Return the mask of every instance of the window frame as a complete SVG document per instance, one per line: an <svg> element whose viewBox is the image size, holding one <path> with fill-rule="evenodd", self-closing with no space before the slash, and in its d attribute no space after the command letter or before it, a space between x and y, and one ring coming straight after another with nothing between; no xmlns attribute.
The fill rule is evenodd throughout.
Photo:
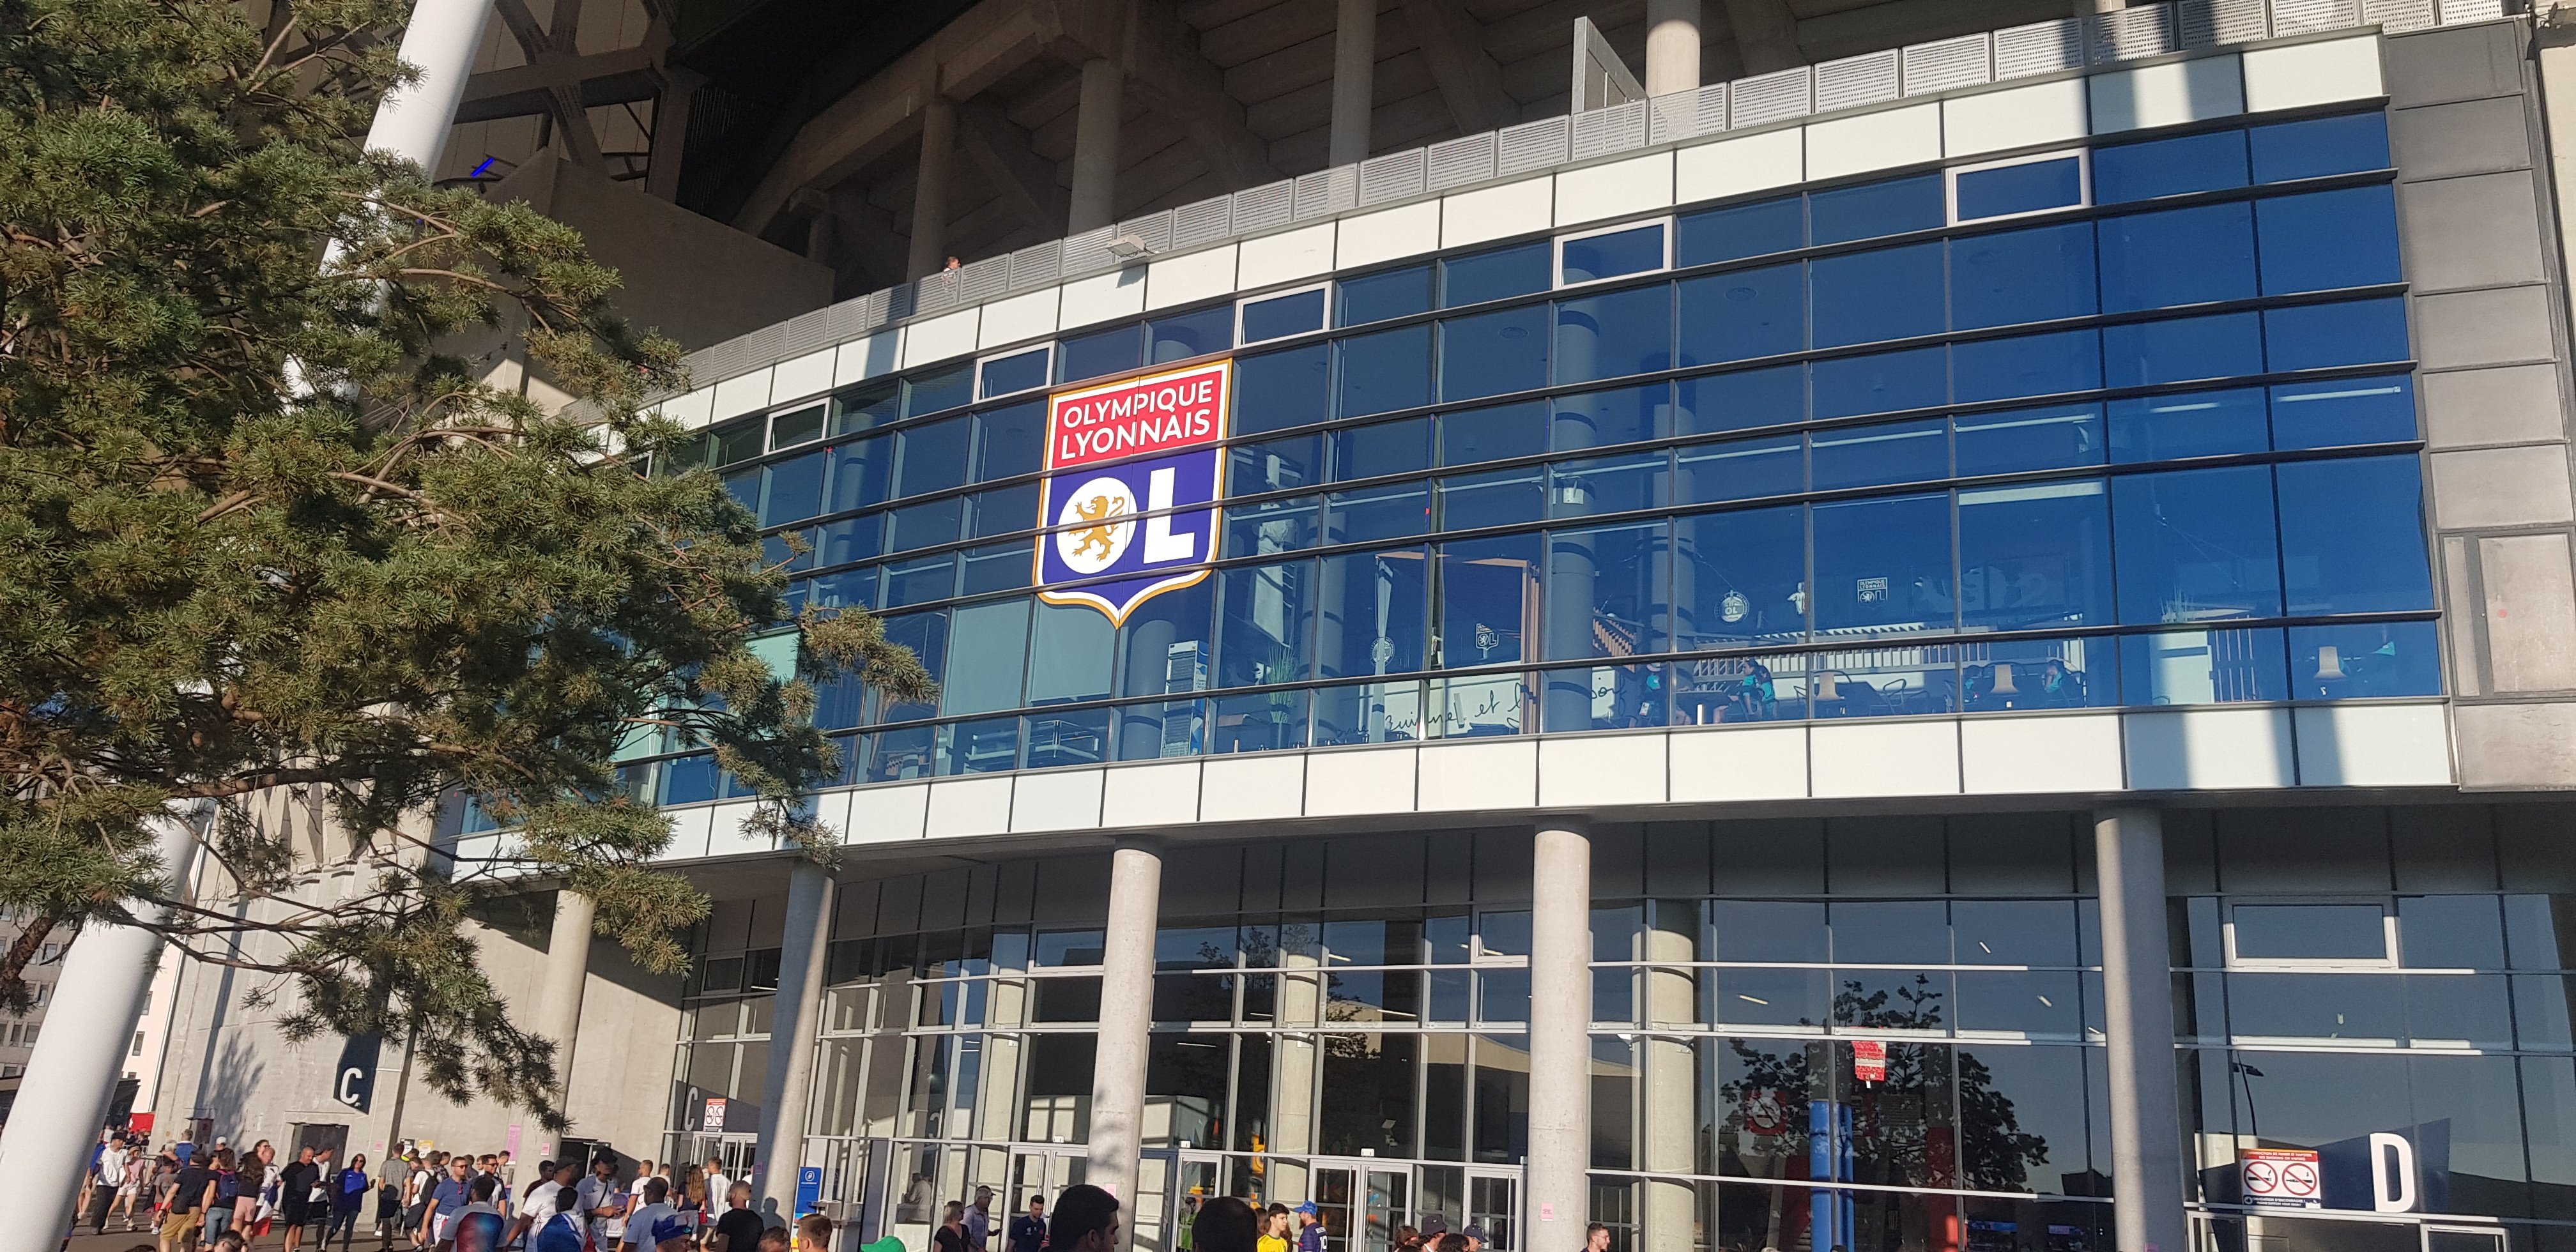
<svg viewBox="0 0 2576 1252"><path fill-rule="evenodd" d="M2319 895L2315 896L2256 896L2224 898L2221 927L2224 969L2233 972L2333 971L2338 970L2392 972L2402 969L2398 913L2393 895ZM2379 959L2343 958L2282 958L2240 957L2237 949L2236 910L2248 905L2260 907L2340 905L2377 907L2381 914L2383 954Z"/></svg>
<svg viewBox="0 0 2576 1252"><path fill-rule="evenodd" d="M1944 167L1943 174L1945 228L2013 221L2049 214L2095 209L2090 147L2075 147L1988 161ZM1974 218L1961 218L1959 207L1958 179L1961 175L2061 160L2071 157L2077 161L2078 199L2075 203Z"/></svg>
<svg viewBox="0 0 2576 1252"><path fill-rule="evenodd" d="M1240 351L1258 344L1265 346L1285 343L1304 335L1324 333L1334 330L1333 319L1337 281L1329 279L1237 298L1234 303L1234 348L1230 351ZM1304 294L1317 291L1324 293L1322 324L1313 329L1252 341L1245 337L1244 314L1248 305Z"/></svg>
<svg viewBox="0 0 2576 1252"><path fill-rule="evenodd" d="M1052 337L1033 346L1025 345L997 352L980 354L974 358L972 397L964 408L979 406L988 401L1045 391L1058 385L1055 381L1056 359L1056 341ZM1006 392L988 393L984 390L987 363L1023 357L1033 352L1043 353L1046 358L1040 382L1032 386Z"/></svg>
<svg viewBox="0 0 2576 1252"><path fill-rule="evenodd" d="M1673 268L1676 229L1675 214L1669 213L1559 234L1551 238L1550 292L1583 289L1603 284L1637 279L1650 274L1669 273ZM1593 238L1623 233L1650 226L1659 227L1661 231L1661 263L1654 268L1605 277L1569 282L1564 278L1564 253L1567 244Z"/></svg>

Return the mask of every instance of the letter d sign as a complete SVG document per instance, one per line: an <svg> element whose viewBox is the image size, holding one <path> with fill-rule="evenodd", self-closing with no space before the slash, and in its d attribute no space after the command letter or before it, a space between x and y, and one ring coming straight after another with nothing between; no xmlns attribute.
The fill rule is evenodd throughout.
<svg viewBox="0 0 2576 1252"><path fill-rule="evenodd" d="M2413 1144L2401 1135L2375 1131L2368 1137L2375 1211L2386 1213L2408 1212L2417 1205L2416 1162Z"/></svg>

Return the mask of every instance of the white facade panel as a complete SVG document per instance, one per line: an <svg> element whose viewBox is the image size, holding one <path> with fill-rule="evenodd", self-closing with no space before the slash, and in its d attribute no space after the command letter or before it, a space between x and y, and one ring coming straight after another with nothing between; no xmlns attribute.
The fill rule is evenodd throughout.
<svg viewBox="0 0 2576 1252"><path fill-rule="evenodd" d="M1028 832L1094 829L1100 824L1105 770L1083 769L1021 774L1012 799L1011 831Z"/></svg>
<svg viewBox="0 0 2576 1252"><path fill-rule="evenodd" d="M1670 799L1675 803L1791 799L1804 799L1809 793L1808 731L1803 725L1674 731L1668 738Z"/></svg>
<svg viewBox="0 0 2576 1252"><path fill-rule="evenodd" d="M1311 754L1307 763L1305 814L1310 817L1412 812L1416 793L1416 749L1409 745L1400 747L1330 751Z"/></svg>
<svg viewBox="0 0 2576 1252"><path fill-rule="evenodd" d="M672 840L661 859L689 859L706 856L713 813L711 805L668 812L672 822Z"/></svg>
<svg viewBox="0 0 2576 1252"><path fill-rule="evenodd" d="M2090 76L2087 80L2092 134L2099 135L2236 115L2245 111L2245 98L2238 57L2228 54Z"/></svg>
<svg viewBox="0 0 2576 1252"><path fill-rule="evenodd" d="M1667 799L1667 752L1664 732L1540 740L1538 803L1544 806L1661 804Z"/></svg>
<svg viewBox="0 0 2576 1252"><path fill-rule="evenodd" d="M1665 152L1563 172L1555 178L1555 225L1566 226L1666 208L1674 202L1674 154Z"/></svg>
<svg viewBox="0 0 2576 1252"><path fill-rule="evenodd" d="M1305 788L1305 758L1301 753L1274 753L1216 756L1208 759L1203 769L1198 820L1206 822L1296 818L1302 814Z"/></svg>
<svg viewBox="0 0 2576 1252"><path fill-rule="evenodd" d="M691 429L705 426L711 422L714 390L706 386L666 400L658 406L665 417Z"/></svg>
<svg viewBox="0 0 2576 1252"><path fill-rule="evenodd" d="M834 386L844 386L891 372L897 368L902 332L901 328L891 328L841 345L836 351Z"/></svg>
<svg viewBox="0 0 2576 1252"><path fill-rule="evenodd" d="M2247 51L2243 56L2244 101L2249 112L2262 112L2376 97L2383 94L2378 37L2366 35L2360 37Z"/></svg>
<svg viewBox="0 0 2576 1252"><path fill-rule="evenodd" d="M1441 203L1433 199L1391 209L1344 219L1339 223L1336 250L1336 267L1344 269L1381 263L1437 250L1440 245Z"/></svg>
<svg viewBox="0 0 2576 1252"><path fill-rule="evenodd" d="M767 836L754 835L744 830L744 822L753 815L757 807L753 802L716 805L710 811L708 856L726 856L772 851L775 842Z"/></svg>
<svg viewBox="0 0 2576 1252"><path fill-rule="evenodd" d="M771 393L771 404L781 404L819 395L832 390L836 355L832 348L779 364L775 368Z"/></svg>
<svg viewBox="0 0 2576 1252"><path fill-rule="evenodd" d="M929 787L926 782L861 789L853 792L850 829L846 842L856 844L917 840L923 835Z"/></svg>
<svg viewBox="0 0 2576 1252"><path fill-rule="evenodd" d="M1961 777L1968 794L2112 792L2125 787L2119 714L2103 713L2082 715L1964 720L1961 724Z"/></svg>
<svg viewBox="0 0 2576 1252"><path fill-rule="evenodd" d="M1330 273L1334 266L1336 224L1329 221L1281 233L1244 240L1240 246L1238 287L1246 290Z"/></svg>
<svg viewBox="0 0 2576 1252"><path fill-rule="evenodd" d="M1062 285L1059 318L1059 330L1067 330L1142 313L1146 287L1146 270L1142 267L1129 267L1075 280Z"/></svg>
<svg viewBox="0 0 2576 1252"><path fill-rule="evenodd" d="M1237 248L1232 243L1178 256L1154 260L1147 268L1146 309L1160 309L1225 296L1232 292L1237 270Z"/></svg>
<svg viewBox="0 0 2576 1252"><path fill-rule="evenodd" d="M2453 782L2449 730L2444 708L2437 705L2335 705L2295 709L2299 783L2305 786L2383 787L2390 786L2445 786Z"/></svg>
<svg viewBox="0 0 2576 1252"><path fill-rule="evenodd" d="M1553 179L1545 175L1518 182L1446 196L1442 202L1441 245L1446 248L1468 245L1550 229L1553 218Z"/></svg>
<svg viewBox="0 0 2576 1252"><path fill-rule="evenodd" d="M1943 143L1946 156L1958 157L2081 139L2089 133L2086 93L2082 80L2070 79L1955 98L1943 103Z"/></svg>
<svg viewBox="0 0 2576 1252"><path fill-rule="evenodd" d="M1425 744L1419 751L1419 783L1416 806L1419 811L1471 811L1531 807L1537 802L1537 743L1526 738L1481 742Z"/></svg>
<svg viewBox="0 0 2576 1252"><path fill-rule="evenodd" d="M1805 148L1803 127L1791 128L1683 148L1676 152L1676 198L1682 203L1727 197L1793 185L1805 179Z"/></svg>
<svg viewBox="0 0 2576 1252"><path fill-rule="evenodd" d="M2124 735L2129 787L2143 791L2225 788L2274 788L2291 786L2295 777L2289 714L2285 709L2196 708L2124 714Z"/></svg>
<svg viewBox="0 0 2576 1252"><path fill-rule="evenodd" d="M1812 793L1819 798L1958 794L1961 789L1958 723L1947 719L1820 724L1810 728Z"/></svg>
<svg viewBox="0 0 2576 1252"><path fill-rule="evenodd" d="M1114 828L1186 824L1197 820L1200 762L1192 760L1111 769L1106 771L1101 824Z"/></svg>
<svg viewBox="0 0 2576 1252"><path fill-rule="evenodd" d="M977 328L981 311L980 307L966 309L911 324L907 327L901 354L905 369L974 352L977 344Z"/></svg>
<svg viewBox="0 0 2576 1252"><path fill-rule="evenodd" d="M719 422L760 410L768 406L773 370L765 368L757 371L718 382L713 389L713 400L710 421Z"/></svg>
<svg viewBox="0 0 2576 1252"><path fill-rule="evenodd" d="M813 819L833 832L835 843L847 842L848 838L851 794L846 792L826 793L816 799L812 815Z"/></svg>
<svg viewBox="0 0 2576 1252"><path fill-rule="evenodd" d="M985 306L978 333L978 349L988 349L1052 335L1056 329L1060 288L1050 287L1042 290L991 302Z"/></svg>
<svg viewBox="0 0 2576 1252"><path fill-rule="evenodd" d="M1809 179L1826 179L1940 160L1942 153L1941 106L1934 102L1811 124L1806 127L1806 174Z"/></svg>
<svg viewBox="0 0 2576 1252"><path fill-rule="evenodd" d="M1011 825L1013 779L1007 774L940 780L931 784L924 835L929 838L947 838L1006 833Z"/></svg>

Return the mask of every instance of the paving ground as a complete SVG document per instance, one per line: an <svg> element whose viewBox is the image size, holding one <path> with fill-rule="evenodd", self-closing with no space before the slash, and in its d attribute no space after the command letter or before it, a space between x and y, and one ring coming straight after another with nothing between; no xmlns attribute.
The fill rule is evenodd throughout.
<svg viewBox="0 0 2576 1252"><path fill-rule="evenodd" d="M127 1252L138 1244L154 1245L158 1236L150 1232L125 1233L121 1222L111 1219L106 1235L92 1235L85 1225L66 1245L67 1252ZM364 1233L348 1246L348 1252L386 1252L387 1245L369 1233ZM273 1228L270 1234L251 1243L254 1252L283 1252L283 1233ZM302 1252L317 1252L309 1238L302 1244ZM342 1245L335 1241L327 1252L341 1252ZM408 1244L397 1243L397 1252L407 1252Z"/></svg>

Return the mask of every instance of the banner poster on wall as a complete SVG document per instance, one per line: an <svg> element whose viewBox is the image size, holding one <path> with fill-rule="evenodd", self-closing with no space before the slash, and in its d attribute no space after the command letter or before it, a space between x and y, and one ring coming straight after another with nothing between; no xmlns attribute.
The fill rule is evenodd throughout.
<svg viewBox="0 0 2576 1252"><path fill-rule="evenodd" d="M1215 555L1218 493L1231 380L1230 359L1059 393L1050 399L1047 446L1038 525L1054 529L1039 538L1034 575L1041 599L1050 603L1091 606L1119 624L1146 599L1203 580Z"/></svg>

